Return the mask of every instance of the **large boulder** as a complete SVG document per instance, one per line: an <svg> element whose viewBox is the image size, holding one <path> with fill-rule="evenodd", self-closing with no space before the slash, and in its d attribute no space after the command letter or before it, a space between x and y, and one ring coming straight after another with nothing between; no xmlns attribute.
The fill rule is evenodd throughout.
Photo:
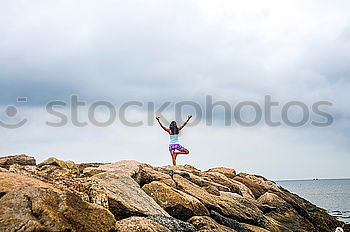
<svg viewBox="0 0 350 232"><path fill-rule="evenodd" d="M7 169L0 167L0 172L9 172Z"/></svg>
<svg viewBox="0 0 350 232"><path fill-rule="evenodd" d="M287 192L280 191L278 192L267 192L258 198L257 202L261 204L269 206L275 208L275 210L270 211L265 214L281 224L290 231L300 230L311 231L315 230L320 231L327 231L327 227L335 227L340 224L333 218L327 214L322 213L322 210L308 202L303 199L297 197Z"/></svg>
<svg viewBox="0 0 350 232"><path fill-rule="evenodd" d="M201 176L202 173L204 173L200 170L190 165L186 165L188 164L184 165L170 166L168 166L170 165L161 167L158 169L165 171L170 171L174 172L179 171L183 171L194 174L194 175Z"/></svg>
<svg viewBox="0 0 350 232"><path fill-rule="evenodd" d="M151 166L149 165L141 165L139 170L133 177L138 184L142 187L143 185L151 183L153 181L159 181L164 183L169 186L174 187L175 187L175 182L172 180L171 175L172 173L163 172L159 170L157 170Z"/></svg>
<svg viewBox="0 0 350 232"><path fill-rule="evenodd" d="M15 155L0 157L0 167L8 169L11 165L15 164L24 165L36 165L36 161L34 157L28 156L24 154L20 154L22 155Z"/></svg>
<svg viewBox="0 0 350 232"><path fill-rule="evenodd" d="M98 174L105 172L104 170L101 170L95 167L88 167L82 170L82 172L83 176L86 177L90 177L95 175Z"/></svg>
<svg viewBox="0 0 350 232"><path fill-rule="evenodd" d="M124 219L117 222L116 226L116 230L119 232L171 232L170 230L163 226L149 219L142 217L130 217L125 219Z"/></svg>
<svg viewBox="0 0 350 232"><path fill-rule="evenodd" d="M268 232L270 231L257 226L246 224L241 224L244 226L248 229L253 232ZM283 230L283 232L293 232L288 230L287 230Z"/></svg>
<svg viewBox="0 0 350 232"><path fill-rule="evenodd" d="M256 183L266 189L272 191L279 191L283 188L281 186L277 184L273 181L269 180L266 178L260 175L243 173L244 172L240 173L239 173L238 177L239 176L243 178L248 179Z"/></svg>
<svg viewBox="0 0 350 232"><path fill-rule="evenodd" d="M196 232L196 230L194 226L187 222L182 221L172 217L168 217L160 215L150 215L152 216L148 216L147 218L169 229L170 231L175 232Z"/></svg>
<svg viewBox="0 0 350 232"><path fill-rule="evenodd" d="M244 198L237 194L224 192L221 192L219 196L212 195L205 191L203 189L184 178L178 175L174 175L174 179L177 184L179 190L187 193L195 197L201 201L209 210L214 210L223 214L227 216L238 220L260 224L266 222L262 212L258 208L254 203Z"/></svg>
<svg viewBox="0 0 350 232"><path fill-rule="evenodd" d="M285 231L291 231L298 230L297 227L306 231L313 231L313 225L307 220L303 218L299 217L298 212L289 204L281 198L276 195L272 193L267 192L258 199L258 203L269 206L274 208L274 210L271 210L265 213L265 215L270 217L276 221L284 225Z"/></svg>
<svg viewBox="0 0 350 232"><path fill-rule="evenodd" d="M274 225L263 213L259 208L255 200L243 197L238 194L229 192L220 192L220 196L216 196L208 193L198 186L194 184L186 179L175 174L173 178L176 183L179 190L193 196L201 201L205 205L208 210L213 210L229 218L231 218L237 221L259 226L260 227L274 231L278 231L278 226Z"/></svg>
<svg viewBox="0 0 350 232"><path fill-rule="evenodd" d="M209 193L202 188L183 177L177 174L173 176L173 180L175 181L177 188L177 189L190 195L198 199L209 209L221 209L221 206L218 204L219 196L214 195Z"/></svg>
<svg viewBox="0 0 350 232"><path fill-rule="evenodd" d="M289 209L293 207L280 197L273 193L267 192L263 194L263 195L259 197L257 201L262 204L266 204L270 206L274 207L279 210L285 209Z"/></svg>
<svg viewBox="0 0 350 232"><path fill-rule="evenodd" d="M234 178L236 175L236 171L234 169L222 167L218 167L216 168L212 168L206 171L209 172L216 172L220 173L224 175L228 178Z"/></svg>
<svg viewBox="0 0 350 232"><path fill-rule="evenodd" d="M0 172L0 192L4 193L8 193L28 187L39 187L46 188L55 189L55 191L60 191L59 189L52 186L35 178L33 178L16 174L12 173L4 172Z"/></svg>
<svg viewBox="0 0 350 232"><path fill-rule="evenodd" d="M217 192L218 191L222 191L227 192L231 191L229 187L226 186L213 181L213 180L204 175L198 176L194 174L184 171L177 171L172 174L176 174L181 176L185 178L195 184L208 190L208 192L213 194L213 190L215 193L214 195L218 195Z"/></svg>
<svg viewBox="0 0 350 232"><path fill-rule="evenodd" d="M77 172L73 172L69 169L54 165L45 165L40 167L34 166L25 166L14 164L9 167L9 172L19 174L25 176L34 177L35 179L39 179L45 182L62 189L68 189L74 192L79 195L85 200L87 200L87 195L85 190L84 181Z"/></svg>
<svg viewBox="0 0 350 232"><path fill-rule="evenodd" d="M218 213L214 211L211 211L210 213L212 218L218 223L227 227L235 230L241 232L252 232L251 230L244 225L235 220L234 219L225 217Z"/></svg>
<svg viewBox="0 0 350 232"><path fill-rule="evenodd" d="M89 180L92 184L89 191L90 202L101 204L101 200L105 203L101 205L109 209L118 220L133 216L141 216L158 214L168 216L170 215L163 209L149 196L141 189L137 182L124 173L106 172L92 176Z"/></svg>
<svg viewBox="0 0 350 232"><path fill-rule="evenodd" d="M241 176L237 176L233 179L243 184L249 188L253 194L255 199L257 199L266 192L268 191L268 189L256 182L250 179Z"/></svg>
<svg viewBox="0 0 350 232"><path fill-rule="evenodd" d="M0 231L21 231L25 232L38 231L104 231L110 231L115 230L115 219L111 213L102 207L85 202L77 195L68 191L61 190L33 178L21 176L16 174L8 173L0 173L0 192L2 193L0 197Z"/></svg>
<svg viewBox="0 0 350 232"><path fill-rule="evenodd" d="M154 181L149 184L143 185L142 189L150 196L164 209L172 216L182 220L186 220L191 217L197 215L202 216L209 215L208 211L202 203L197 199L190 195L168 186L160 181Z"/></svg>
<svg viewBox="0 0 350 232"><path fill-rule="evenodd" d="M231 181L227 176L219 172L216 172L213 171L205 173L205 176L211 180L211 181L227 187L229 188L230 192L237 193L241 195L243 195L242 194L239 187L236 183Z"/></svg>
<svg viewBox="0 0 350 232"><path fill-rule="evenodd" d="M210 232L214 231L227 232L234 232L237 231L226 226L222 225L218 223L213 219L207 216L194 216L187 221L196 227L197 232Z"/></svg>
<svg viewBox="0 0 350 232"><path fill-rule="evenodd" d="M55 166L59 167L63 169L66 169L73 173L80 173L79 167L72 161L66 161L60 160L56 158L52 157L48 158L50 159L45 160L37 165L39 168L44 167L48 165Z"/></svg>
<svg viewBox="0 0 350 232"><path fill-rule="evenodd" d="M26 165L12 164L8 169L9 172L14 173L15 173L27 176L35 176L36 173L37 175L37 167L35 166L30 165Z"/></svg>
<svg viewBox="0 0 350 232"><path fill-rule="evenodd" d="M113 163L103 164L97 167L89 167L84 169L84 173L89 172L91 172L91 170L98 170L106 172L114 172L123 173L128 176L132 176L136 174L139 170L141 163L138 162L134 160L124 160L116 162Z"/></svg>
<svg viewBox="0 0 350 232"><path fill-rule="evenodd" d="M93 167L97 168L102 165L109 164L109 163L93 162L91 163L81 163L77 164L79 169L80 173L84 173L83 172L84 169L89 167Z"/></svg>
<svg viewBox="0 0 350 232"><path fill-rule="evenodd" d="M239 191L243 197L251 199L255 199L255 197L251 190L244 184L238 181L232 179L230 180L231 184L232 185L236 185L239 190Z"/></svg>

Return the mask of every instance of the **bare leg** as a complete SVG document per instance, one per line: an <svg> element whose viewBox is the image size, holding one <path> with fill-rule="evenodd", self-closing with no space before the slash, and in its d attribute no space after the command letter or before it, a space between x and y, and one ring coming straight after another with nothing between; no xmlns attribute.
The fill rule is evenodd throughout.
<svg viewBox="0 0 350 232"><path fill-rule="evenodd" d="M181 152L176 152L175 151L176 155L181 154L189 154L189 151L187 149L183 149L185 150Z"/></svg>
<svg viewBox="0 0 350 232"><path fill-rule="evenodd" d="M176 160L177 156L176 152L175 152L171 153L171 154L173 166L176 166Z"/></svg>
<svg viewBox="0 0 350 232"><path fill-rule="evenodd" d="M178 152L174 152L171 154L172 158L173 165L176 166L176 159L178 154L189 154L189 151L187 149L183 149L185 150L181 152L180 151Z"/></svg>

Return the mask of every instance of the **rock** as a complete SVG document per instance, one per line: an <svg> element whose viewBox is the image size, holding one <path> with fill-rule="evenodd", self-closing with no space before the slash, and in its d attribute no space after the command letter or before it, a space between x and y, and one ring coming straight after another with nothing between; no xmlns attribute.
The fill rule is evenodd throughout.
<svg viewBox="0 0 350 232"><path fill-rule="evenodd" d="M178 175L174 175L172 179L176 182L177 189L190 195L198 199L205 205L207 209L216 209L221 210L220 206L218 203L218 196L213 195L202 189L202 188L188 180Z"/></svg>
<svg viewBox="0 0 350 232"><path fill-rule="evenodd" d="M135 181L142 187L143 185L151 183L153 181L159 181L164 183L169 186L174 187L175 187L175 183L172 179L171 175L165 173L160 171L155 170L152 166L148 165L141 165L139 171L134 176Z"/></svg>
<svg viewBox="0 0 350 232"><path fill-rule="evenodd" d="M227 227L235 230L241 232L253 232L245 226L241 224L235 220L230 218L225 217L214 211L211 211L210 213L212 218L218 223Z"/></svg>
<svg viewBox="0 0 350 232"><path fill-rule="evenodd" d="M125 219L118 221L117 220L116 229L119 232L170 232L170 230L163 226L149 219L142 217L130 217Z"/></svg>
<svg viewBox="0 0 350 232"><path fill-rule="evenodd" d="M253 194L255 199L257 199L266 192L269 190L264 187L265 186L260 185L252 180L239 176L234 177L234 181L235 180L242 183L243 184L249 188Z"/></svg>
<svg viewBox="0 0 350 232"><path fill-rule="evenodd" d="M65 168L61 168L60 166L52 165L44 165L42 166L37 168L37 174L47 179L54 179L63 177L68 175L72 173L69 169Z"/></svg>
<svg viewBox="0 0 350 232"><path fill-rule="evenodd" d="M235 192L243 196L248 198L255 199L254 195L253 194L249 188L243 184L235 180L231 179L230 179L225 175L219 172L214 171L218 169L213 168L215 169L208 169L212 171L208 172L208 171L200 174L201 176L200 177L191 173L188 173L188 177L186 179L190 180L193 183L199 186L204 188L210 193L215 195L219 195L217 191L230 192ZM176 175L179 172L175 172Z"/></svg>
<svg viewBox="0 0 350 232"><path fill-rule="evenodd" d="M194 226L187 222L184 222L180 220L176 219L172 217L168 217L160 215L150 215L152 216L148 216L147 218L169 229L170 231L175 232L196 232L196 230Z"/></svg>
<svg viewBox="0 0 350 232"><path fill-rule="evenodd" d="M102 199L107 198L108 208L118 220L126 218L132 216L137 216L152 215L156 214L168 216L170 215L165 211L149 196L145 192L141 190L140 186L129 176L126 176L125 173L117 173L105 172L94 176L89 179L94 184L90 186L89 192L90 202L94 203L98 203Z"/></svg>
<svg viewBox="0 0 350 232"><path fill-rule="evenodd" d="M47 165L50 165L59 167L63 169L66 169L72 172L73 173L79 173L79 167L72 161L64 161L57 159L53 157L50 158L44 161L37 165L40 168Z"/></svg>
<svg viewBox="0 0 350 232"><path fill-rule="evenodd" d="M20 178L22 176L34 177L30 180L40 180L46 183L50 184L50 186L54 186L59 189L63 189L75 192L77 194L84 200L88 201L88 197L87 193L89 184L85 183L85 179L79 177L78 173L73 173L67 169L63 169L58 166L49 165L45 165L39 168L35 166L23 166L16 164L10 165L9 171L12 173L20 174ZM15 178L19 178L18 176Z"/></svg>
<svg viewBox="0 0 350 232"><path fill-rule="evenodd" d="M37 173L36 166L26 165L12 164L8 169L9 172L23 175L28 176L32 176L36 174Z"/></svg>
<svg viewBox="0 0 350 232"><path fill-rule="evenodd" d="M203 188L209 193L213 195L220 196L220 192L218 188L216 186L210 185Z"/></svg>
<svg viewBox="0 0 350 232"><path fill-rule="evenodd" d="M280 209L281 208L292 208L292 206L290 205L284 200L275 194L267 192L260 196L257 201L260 203L275 207Z"/></svg>
<svg viewBox="0 0 350 232"><path fill-rule="evenodd" d="M95 167L88 167L82 170L82 172L84 177L90 177L95 175L98 174L105 172L104 170L101 170Z"/></svg>
<svg viewBox="0 0 350 232"><path fill-rule="evenodd" d="M24 170L20 168L16 167L16 173L20 173L21 175L25 175L37 178L58 188L63 189L68 189L72 191L81 196L84 200L88 200L87 191L87 186L85 182L85 179L81 178L79 174L68 169L53 165L45 165L32 170L27 170L29 169Z"/></svg>
<svg viewBox="0 0 350 232"><path fill-rule="evenodd" d="M229 218L237 220L237 221L254 225L267 229L271 231L280 231L281 225L270 220L270 218L266 217L259 207L256 201L251 199L242 197L239 195L231 193L221 193L220 197L222 201L227 202L227 204L222 212L223 216L229 217Z"/></svg>
<svg viewBox="0 0 350 232"><path fill-rule="evenodd" d="M123 173L128 176L132 176L136 174L139 170L141 163L138 162L133 160L122 160L124 161L120 161L112 163L101 165L98 167L96 169L104 171L113 172Z"/></svg>
<svg viewBox="0 0 350 232"><path fill-rule="evenodd" d="M244 226L248 229L253 232L269 232L269 231L260 227L255 226L247 224L241 224ZM283 230L286 232L289 230Z"/></svg>
<svg viewBox="0 0 350 232"><path fill-rule="evenodd" d="M221 168L216 168L203 172L190 165L155 167L133 161L124 161L108 164L94 163L77 165L70 161L63 161L53 158L47 160L38 165L28 165L17 158L10 158L11 162L5 161L3 156L1 163L6 165L6 169L0 166L0 231L109 231L116 231L115 218L119 220L118 224L120 230L189 231L196 231L194 226L180 220L190 220L201 231L240 231L274 232L311 231L332 231L342 224L324 210L283 188L277 184L261 176L243 173L236 175L233 169ZM208 210L212 212L208 218Z"/></svg>
<svg viewBox="0 0 350 232"><path fill-rule="evenodd" d="M220 173L224 175L228 178L230 178L230 179L235 177L236 175L236 171L234 169L222 167L217 167L219 168L212 168L206 171L207 172L216 172Z"/></svg>
<svg viewBox="0 0 350 232"><path fill-rule="evenodd" d="M194 184L186 179L178 175L174 175L173 179L176 183L179 190L187 193L198 199L205 205L208 210L213 210L225 216L239 221L257 225L266 228L270 228L270 224L268 219L264 217L263 212L258 208L253 200L248 199L244 198L239 195L234 193L220 192L220 196L216 196L208 193L198 186Z"/></svg>
<svg viewBox="0 0 350 232"><path fill-rule="evenodd" d="M22 155L14 155L2 157L0 157L0 167L3 168L8 169L11 165L15 164L24 165L36 165L36 161L34 157L28 156L24 154L20 154Z"/></svg>
<svg viewBox="0 0 350 232"><path fill-rule="evenodd" d="M83 173L83 170L86 168L90 167L94 167L96 168L102 165L109 164L111 163L105 163L95 162L93 163L83 163L77 164L79 169L80 173Z"/></svg>
<svg viewBox="0 0 350 232"><path fill-rule="evenodd" d="M207 177L212 181L221 185L228 187L230 192L237 193L241 195L243 195L242 194L238 185L233 182L223 174L218 172L215 172L211 171L213 172L208 172L204 175Z"/></svg>
<svg viewBox="0 0 350 232"><path fill-rule="evenodd" d="M292 195L281 191L279 192L275 192L273 193L267 192L258 198L258 203L267 205L276 209L271 211L270 211L265 214L270 217L277 222L278 222L286 228L286 230L293 231L299 230L312 231L328 231L324 228L331 225L335 226L338 224L328 216L325 218L320 217L321 213L317 212L320 210L316 206L308 205L309 203L305 202L301 199L296 198ZM314 210L307 210L312 208ZM301 214L304 217L300 217Z"/></svg>
<svg viewBox="0 0 350 232"><path fill-rule="evenodd" d="M3 168L0 167L0 172L9 172L7 169Z"/></svg>
<svg viewBox="0 0 350 232"><path fill-rule="evenodd" d="M71 170L73 172L78 173L80 172L78 167L73 161L67 160L69 161L65 161L65 163L67 167L67 169Z"/></svg>
<svg viewBox="0 0 350 232"><path fill-rule="evenodd" d="M114 230L116 221L111 213L107 210L101 207L82 201L80 197L71 192L58 190L54 187L33 178L21 176L16 174L8 173L0 173L0 192L2 192L0 200L0 231L55 231L109 231Z"/></svg>
<svg viewBox="0 0 350 232"><path fill-rule="evenodd" d="M0 172L0 192L6 193L10 193L27 187L34 187L51 188L56 190L54 191L60 191L59 189L55 188L52 186L37 179L12 173Z"/></svg>
<svg viewBox="0 0 350 232"><path fill-rule="evenodd" d="M210 190L207 192L212 193L214 190L215 194L213 195L218 195L216 191L216 189L219 191L224 191L228 192L231 191L229 187L222 185L218 183L214 182L209 178L203 175L200 177L191 173L188 173L184 171L180 172L174 172L174 174L177 174L185 178L195 184L199 186Z"/></svg>
<svg viewBox="0 0 350 232"><path fill-rule="evenodd" d="M201 216L202 215L209 215L208 211L202 203L197 199L187 194L168 186L160 181L154 181L149 184L143 185L142 189L150 196L166 211L172 216L178 219L182 220L186 220L191 217L197 215Z"/></svg>
<svg viewBox="0 0 350 232"><path fill-rule="evenodd" d="M233 232L237 231L226 226L220 224L211 218L207 216L194 216L188 220L188 222L195 226L198 232L210 232L214 231L227 232Z"/></svg>
<svg viewBox="0 0 350 232"><path fill-rule="evenodd" d="M47 159L38 164L37 166L40 167L47 165L52 165L57 166L63 168L67 168L67 166L64 161L58 159L53 157L51 157Z"/></svg>
<svg viewBox="0 0 350 232"><path fill-rule="evenodd" d="M179 165L175 166L164 166L159 169L166 170L170 170L174 172L177 171L184 171L188 173L191 173L198 176L201 176L202 172L202 171L190 165Z"/></svg>
<svg viewBox="0 0 350 232"><path fill-rule="evenodd" d="M240 192L243 197L251 199L255 199L255 197L251 190L244 184L238 181L234 180L231 179L230 181L232 185L236 185L237 187L238 189L239 187Z"/></svg>
<svg viewBox="0 0 350 232"><path fill-rule="evenodd" d="M271 190L278 191L282 188L279 185L272 181L267 179L264 177L260 175L252 174L243 173L239 173L239 176L243 178L245 178L251 180L256 183L262 186L266 189Z"/></svg>

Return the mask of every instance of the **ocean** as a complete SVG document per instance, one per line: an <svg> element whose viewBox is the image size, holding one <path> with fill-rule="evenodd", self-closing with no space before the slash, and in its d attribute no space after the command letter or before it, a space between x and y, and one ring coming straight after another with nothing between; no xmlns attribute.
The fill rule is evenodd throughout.
<svg viewBox="0 0 350 232"><path fill-rule="evenodd" d="M277 181L275 182L277 183L291 192L295 193L311 202L316 205L327 210L330 215L336 216L338 220L342 221L346 223L350 223L350 179L320 179L318 180L299 180Z"/></svg>

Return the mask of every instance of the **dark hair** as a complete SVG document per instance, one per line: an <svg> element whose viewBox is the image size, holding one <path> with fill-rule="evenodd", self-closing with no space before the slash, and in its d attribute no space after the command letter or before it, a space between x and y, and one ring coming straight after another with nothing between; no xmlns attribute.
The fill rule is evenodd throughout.
<svg viewBox="0 0 350 232"><path fill-rule="evenodd" d="M170 124L169 129L171 130L172 134L175 134L173 135L178 134L179 134L179 131L177 125L175 121L172 121Z"/></svg>

